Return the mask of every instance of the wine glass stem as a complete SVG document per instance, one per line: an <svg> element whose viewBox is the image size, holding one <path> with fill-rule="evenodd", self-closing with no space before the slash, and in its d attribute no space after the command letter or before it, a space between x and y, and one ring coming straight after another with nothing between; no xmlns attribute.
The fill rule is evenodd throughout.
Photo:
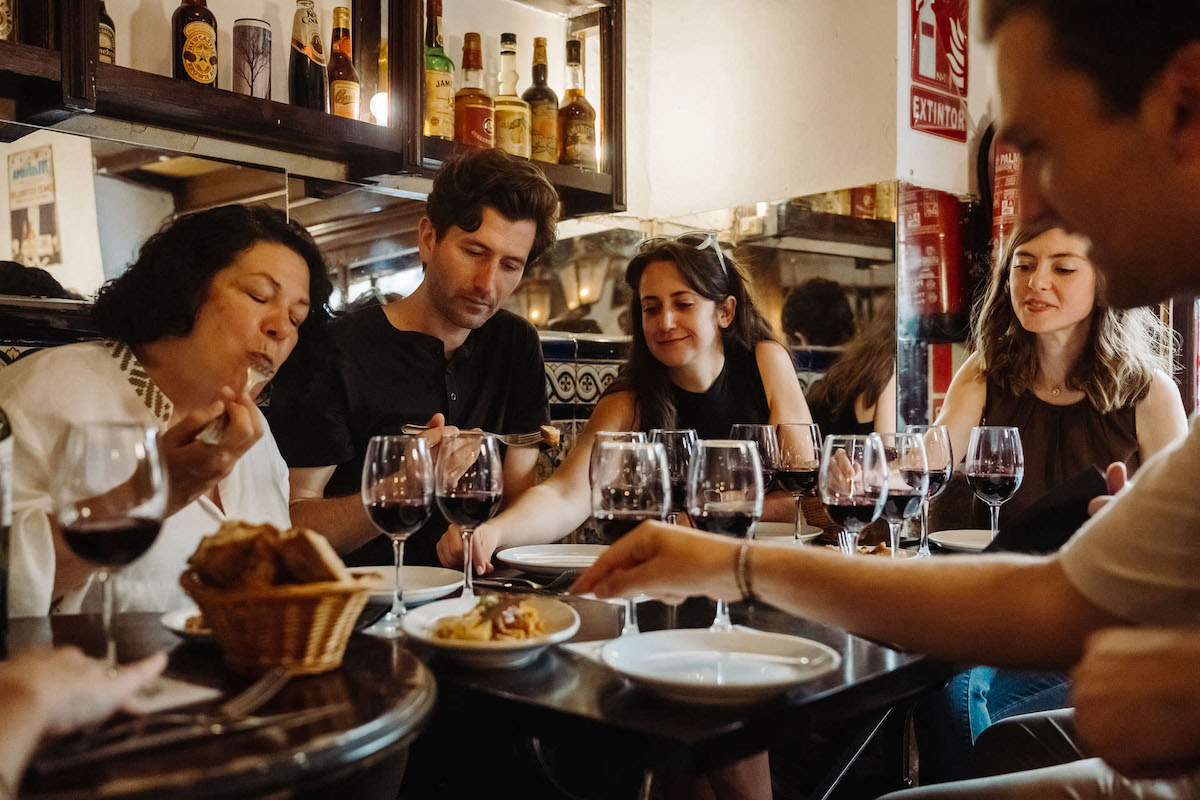
<svg viewBox="0 0 1200 800"><path fill-rule="evenodd" d="M900 542L900 524L889 519L888 521L889 531L889 543L891 550L891 558L897 558Z"/></svg>
<svg viewBox="0 0 1200 800"><path fill-rule="evenodd" d="M394 587L391 614L396 617L403 616L406 612L401 584L401 571L403 563L405 537L392 536L392 541L394 557Z"/></svg>
<svg viewBox="0 0 1200 800"><path fill-rule="evenodd" d="M732 630L732 625L727 604L722 600L717 600L715 617L710 629L714 631L727 631Z"/></svg>
<svg viewBox="0 0 1200 800"><path fill-rule="evenodd" d="M998 523L1000 507L999 504L989 505L991 520L991 541L995 539L998 533Z"/></svg>
<svg viewBox="0 0 1200 800"><path fill-rule="evenodd" d="M839 546L843 554L850 556L856 555L859 535L859 531L846 528L839 532L838 536Z"/></svg>
<svg viewBox="0 0 1200 800"><path fill-rule="evenodd" d="M473 563L472 543L471 539L475 529L468 527L464 527L461 532L463 543L464 553L463 558L464 580L462 597L471 597L475 596L473 589L473 574L474 570Z"/></svg>
<svg viewBox="0 0 1200 800"><path fill-rule="evenodd" d="M98 577L101 583L101 599L102 603L101 616L102 628L105 644L104 660L106 667L113 671L117 666L117 654L113 628L113 623L115 604L115 597L112 574L107 570L99 570Z"/></svg>
<svg viewBox="0 0 1200 800"><path fill-rule="evenodd" d="M638 625L636 613L636 605L632 599L624 599L624 621L621 633L622 636L640 633Z"/></svg>
<svg viewBox="0 0 1200 800"><path fill-rule="evenodd" d="M928 514L929 498L923 500L921 508L921 536L918 551L918 556L930 556L931 552L929 546L929 533Z"/></svg>
<svg viewBox="0 0 1200 800"><path fill-rule="evenodd" d="M797 493L794 497L796 508L794 531L794 538L798 540L801 538L802 526L803 521L804 521L802 509L802 495Z"/></svg>

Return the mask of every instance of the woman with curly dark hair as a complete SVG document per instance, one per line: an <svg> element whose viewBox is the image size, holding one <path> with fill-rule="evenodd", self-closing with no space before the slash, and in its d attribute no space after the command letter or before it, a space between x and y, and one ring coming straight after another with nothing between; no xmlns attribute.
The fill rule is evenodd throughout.
<svg viewBox="0 0 1200 800"><path fill-rule="evenodd" d="M66 548L48 511L51 476L56 472L56 444L71 425L117 421L157 426L169 481L168 508L159 538L145 555L122 571L122 610L163 611L184 602L176 579L201 536L213 532L226 517L289 526L287 470L254 400L264 381L322 324L331 287L320 252L305 229L266 207L227 206L176 218L148 240L127 272L102 286L94 308L94 323L106 340L54 347L24 359L0 372L0 403L13 423L15 476L11 537L9 614L25 615L96 610L98 601L93 569Z"/></svg>

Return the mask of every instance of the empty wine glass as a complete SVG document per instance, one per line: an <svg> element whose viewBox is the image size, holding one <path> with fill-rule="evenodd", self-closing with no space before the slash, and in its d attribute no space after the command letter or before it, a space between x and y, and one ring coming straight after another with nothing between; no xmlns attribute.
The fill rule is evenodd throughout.
<svg viewBox="0 0 1200 800"><path fill-rule="evenodd" d="M775 475L775 466L778 459L778 446L776 426L768 424L758 424L738 423L731 426L730 438L736 440L742 440L754 442L757 447L762 471L763 487L764 494L770 491Z"/></svg>
<svg viewBox="0 0 1200 800"><path fill-rule="evenodd" d="M991 521L991 539L994 540L998 532L999 507L1015 493L1023 478L1023 452L1019 431L1016 427L998 426L975 426L971 432L966 457L966 469L968 481L977 496L989 506Z"/></svg>
<svg viewBox="0 0 1200 800"><path fill-rule="evenodd" d="M755 443L743 440L700 440L692 462L688 486L688 512L698 528L705 531L743 538L750 537L755 522L761 516L764 490L761 460ZM727 604L718 599L715 619L709 630L727 631L732 629Z"/></svg>
<svg viewBox="0 0 1200 800"><path fill-rule="evenodd" d="M918 515L926 496L929 477L923 437L918 433L879 433L884 448L888 471L886 497L883 513L889 525L889 540L892 558L898 558L900 541L900 528L904 521Z"/></svg>
<svg viewBox="0 0 1200 800"><path fill-rule="evenodd" d="M665 452L670 485L670 510L667 520L675 524L677 514L686 512L686 489L691 460L698 440L697 432L693 429L652 429L650 433L651 441L662 443Z"/></svg>
<svg viewBox="0 0 1200 800"><path fill-rule="evenodd" d="M113 573L142 556L153 544L159 533L168 498L168 486L154 428L134 423L90 423L71 427L64 442L63 457L54 474L51 490L52 513L66 545L79 557L96 566L102 594L102 625L105 644L105 661L111 669L118 663L112 625L116 602Z"/></svg>
<svg viewBox="0 0 1200 800"><path fill-rule="evenodd" d="M783 488L791 493L796 504L796 521L794 533L796 539L800 537L803 518L801 507L802 497L816 497L821 450L821 436L818 425L813 423L784 423L776 426L777 454L774 466L776 479Z"/></svg>
<svg viewBox="0 0 1200 800"><path fill-rule="evenodd" d="M599 443L592 453L595 465L591 482L591 499L592 513L602 539L610 544L647 519L664 520L670 507L670 489L665 451L661 443L608 441ZM625 617L621 635L639 633L634 599L624 599Z"/></svg>
<svg viewBox="0 0 1200 800"><path fill-rule="evenodd" d="M391 539L393 546L394 582L392 607L386 615L369 628L366 632L391 638L402 636L401 619L407 610L404 604L401 579L405 539L428 521L434 500L433 462L426 442L421 436L399 435L381 435L370 438L363 466L361 488L362 502L373 524Z"/></svg>
<svg viewBox="0 0 1200 800"><path fill-rule="evenodd" d="M605 442L645 442L649 441L645 432L639 431L597 431L593 440L589 461L589 481L591 480L598 458L600 445Z"/></svg>
<svg viewBox="0 0 1200 800"><path fill-rule="evenodd" d="M503 470L498 443L494 435L462 430L442 437L436 467L435 493L439 509L448 520L461 526L464 551L464 572L463 597L473 597L473 559L471 538L476 527L491 518L497 511L501 502Z"/></svg>
<svg viewBox="0 0 1200 800"><path fill-rule="evenodd" d="M831 435L824 438L818 483L822 501L831 517L843 529L839 536L839 546L846 555L856 555L859 535L865 526L879 517L885 503L888 471L882 442L877 433L866 435Z"/></svg>
<svg viewBox="0 0 1200 800"><path fill-rule="evenodd" d="M906 429L910 432L920 434L923 438L929 475L926 495L921 505L921 535L919 547L916 553L916 557L928 557L932 555L929 546L929 531L928 514L930 501L941 494L948 485L953 473L954 461L949 431L945 425L909 425Z"/></svg>

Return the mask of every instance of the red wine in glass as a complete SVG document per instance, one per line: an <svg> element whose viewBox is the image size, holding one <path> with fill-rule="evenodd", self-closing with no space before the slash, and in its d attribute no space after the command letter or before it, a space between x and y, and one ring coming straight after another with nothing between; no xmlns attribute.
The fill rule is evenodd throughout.
<svg viewBox="0 0 1200 800"><path fill-rule="evenodd" d="M410 535L427 522L431 514L431 504L419 501L377 500L367 506L368 514L375 525L389 535L400 536Z"/></svg>
<svg viewBox="0 0 1200 800"><path fill-rule="evenodd" d="M613 543L631 531L642 522L647 519L657 519L657 517L643 514L626 515L619 513L607 513L602 512L593 514L599 536L603 543L608 544Z"/></svg>
<svg viewBox="0 0 1200 800"><path fill-rule="evenodd" d="M445 517L452 522L466 528L474 529L496 514L501 501L501 493L469 491L441 494L437 498L438 505Z"/></svg>
<svg viewBox="0 0 1200 800"><path fill-rule="evenodd" d="M776 472L776 479L785 490L794 495L807 496L813 496L816 490L818 478L818 470L815 465L813 468L800 470L794 469L782 469Z"/></svg>
<svg viewBox="0 0 1200 800"><path fill-rule="evenodd" d="M859 531L877 518L877 505L873 500L869 503L840 504L834 505L826 504L827 511L832 519L843 529L854 531Z"/></svg>
<svg viewBox="0 0 1200 800"><path fill-rule="evenodd" d="M1014 494L1020 483L1021 476L1010 474L978 473L968 473L968 482L973 490L980 498L990 505L999 505L1005 502Z"/></svg>
<svg viewBox="0 0 1200 800"><path fill-rule="evenodd" d="M721 534L735 537L744 538L748 535L755 521L755 516L750 510L725 510L706 507L695 516L695 523L698 528L707 532Z"/></svg>
<svg viewBox="0 0 1200 800"><path fill-rule="evenodd" d="M679 478L672 476L670 482L670 511L677 514L686 512L687 479L685 475Z"/></svg>
<svg viewBox="0 0 1200 800"><path fill-rule="evenodd" d="M152 546L160 531L161 520L133 517L119 517L94 520L81 519L62 527L63 540L75 554L92 563L106 567L119 567L127 565L141 556Z"/></svg>
<svg viewBox="0 0 1200 800"><path fill-rule="evenodd" d="M931 499L940 495L944 490L950 481L952 474L952 467L949 465L942 469L933 469L928 472L928 483L927 498Z"/></svg>

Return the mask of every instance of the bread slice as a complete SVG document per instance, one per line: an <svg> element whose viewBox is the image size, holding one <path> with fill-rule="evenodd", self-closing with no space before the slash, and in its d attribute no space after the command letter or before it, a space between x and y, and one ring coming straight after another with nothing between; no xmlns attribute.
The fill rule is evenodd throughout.
<svg viewBox="0 0 1200 800"><path fill-rule="evenodd" d="M206 584L216 587L233 587L241 584L243 575L257 558L256 544L264 527L276 530L271 526L251 525L236 521L227 521L221 525L217 532L202 539L193 555L188 560L188 564Z"/></svg>
<svg viewBox="0 0 1200 800"><path fill-rule="evenodd" d="M278 550L284 564L296 582L301 583L323 581L349 581L351 577L343 562L326 538L314 531L301 528L294 528L282 533L278 545Z"/></svg>

